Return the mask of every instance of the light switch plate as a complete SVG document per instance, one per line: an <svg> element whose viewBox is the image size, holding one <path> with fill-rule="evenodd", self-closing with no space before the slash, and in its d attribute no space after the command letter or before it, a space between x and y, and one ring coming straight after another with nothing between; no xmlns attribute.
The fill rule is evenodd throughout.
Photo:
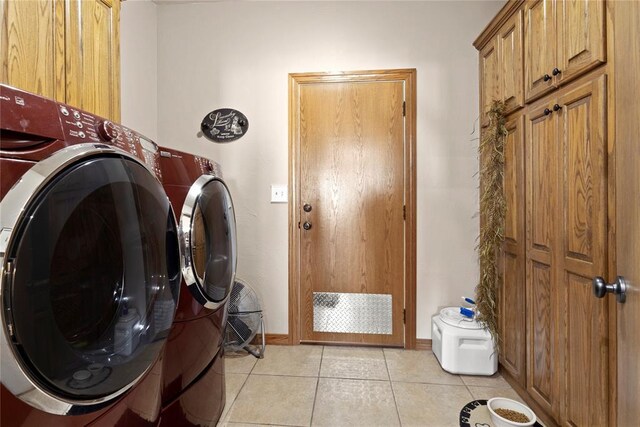
<svg viewBox="0 0 640 427"><path fill-rule="evenodd" d="M288 203L288 190L287 185L271 185L271 203Z"/></svg>

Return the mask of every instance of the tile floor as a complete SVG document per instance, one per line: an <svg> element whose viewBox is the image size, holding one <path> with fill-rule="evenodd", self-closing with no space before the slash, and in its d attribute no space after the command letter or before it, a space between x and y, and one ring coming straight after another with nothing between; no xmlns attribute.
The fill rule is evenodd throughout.
<svg viewBox="0 0 640 427"><path fill-rule="evenodd" d="M442 370L432 352L390 349L301 345L297 346L267 346L264 359L258 360L251 356L226 358L226 381L227 403L218 426L266 425L273 426L457 426L460 409L469 401L500 396L521 400L499 373L492 377L482 377L451 375Z"/></svg>

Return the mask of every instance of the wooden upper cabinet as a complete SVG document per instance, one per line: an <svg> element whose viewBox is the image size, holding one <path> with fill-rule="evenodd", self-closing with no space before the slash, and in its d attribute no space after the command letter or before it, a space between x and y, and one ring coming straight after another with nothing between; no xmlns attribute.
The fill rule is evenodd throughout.
<svg viewBox="0 0 640 427"><path fill-rule="evenodd" d="M0 1L1 32L0 47L3 60L0 72L0 82L64 102L116 121L120 120L120 81L119 24L120 0L27 0L21 1Z"/></svg>
<svg viewBox="0 0 640 427"><path fill-rule="evenodd" d="M488 112L493 101L501 99L499 76L499 54L497 38L493 38L492 42L488 43L480 53L481 85L481 122L482 126L488 125Z"/></svg>
<svg viewBox="0 0 640 427"><path fill-rule="evenodd" d="M500 94L503 101L505 101L506 115L525 105L524 104L523 69L523 52L522 11L518 10L500 30L498 38L499 48L499 65L498 70L499 74Z"/></svg>
<svg viewBox="0 0 640 427"><path fill-rule="evenodd" d="M0 51L2 58L2 67L0 71L0 82L64 102L64 30L63 26L64 18L64 2L59 0L42 0L38 1L0 1L1 34L0 41Z"/></svg>
<svg viewBox="0 0 640 427"><path fill-rule="evenodd" d="M560 82L568 81L606 61L605 11L604 0L576 1L565 1L558 2L558 18L557 22L558 28L558 69L562 72L556 76Z"/></svg>
<svg viewBox="0 0 640 427"><path fill-rule="evenodd" d="M120 120L119 37L120 0L67 0L69 4L66 31L67 68L66 83L66 102L75 105L99 115L116 121Z"/></svg>
<svg viewBox="0 0 640 427"><path fill-rule="evenodd" d="M572 80L606 61L605 11L604 0L575 1L569 0L530 0L524 4L525 22L525 97L528 102L538 98L562 84Z"/></svg>
<svg viewBox="0 0 640 427"><path fill-rule="evenodd" d="M552 75L552 71L556 66L556 2L552 0L533 0L524 4L525 37L524 47L525 53L525 90L526 100L530 101L550 91L556 87Z"/></svg>

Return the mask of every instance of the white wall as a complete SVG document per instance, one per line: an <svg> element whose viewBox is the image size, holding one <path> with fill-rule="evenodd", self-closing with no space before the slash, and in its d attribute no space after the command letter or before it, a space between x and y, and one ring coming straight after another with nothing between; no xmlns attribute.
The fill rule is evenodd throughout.
<svg viewBox="0 0 640 427"><path fill-rule="evenodd" d="M157 5L150 0L130 0L121 2L121 123L145 135L153 140L157 140L158 134L158 121L157 72L158 68L157 51Z"/></svg>
<svg viewBox="0 0 640 427"><path fill-rule="evenodd" d="M238 275L255 286L263 300L268 333L288 333L288 275L287 205L269 204L269 184L287 184L288 128L288 73L314 71L416 68L418 76L417 169L417 270L418 338L430 338L430 317L440 305L457 304L461 295L472 295L479 275L474 247L479 225L475 215L478 209L476 135L470 135L478 114L478 56L471 43L505 2L230 2L158 5L158 143L209 157L221 163L235 200L240 253ZM248 116L251 125L246 136L231 144L217 145L198 136L200 120L210 111L223 107L237 108ZM123 18L129 7L125 1Z"/></svg>

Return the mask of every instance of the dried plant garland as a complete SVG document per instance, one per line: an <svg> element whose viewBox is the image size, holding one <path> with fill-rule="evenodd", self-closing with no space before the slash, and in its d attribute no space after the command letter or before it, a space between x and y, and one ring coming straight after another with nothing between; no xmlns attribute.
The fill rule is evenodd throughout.
<svg viewBox="0 0 640 427"><path fill-rule="evenodd" d="M489 125L483 133L479 146L480 165L480 212L481 222L479 240L477 247L480 267L480 279L476 289L477 319L492 335L496 349L499 345L498 324L497 314L498 306L498 288L500 281L500 273L498 267L498 255L504 239L504 228L506 205L504 190L504 148L507 130L505 126L504 103L494 100L488 113Z"/></svg>

